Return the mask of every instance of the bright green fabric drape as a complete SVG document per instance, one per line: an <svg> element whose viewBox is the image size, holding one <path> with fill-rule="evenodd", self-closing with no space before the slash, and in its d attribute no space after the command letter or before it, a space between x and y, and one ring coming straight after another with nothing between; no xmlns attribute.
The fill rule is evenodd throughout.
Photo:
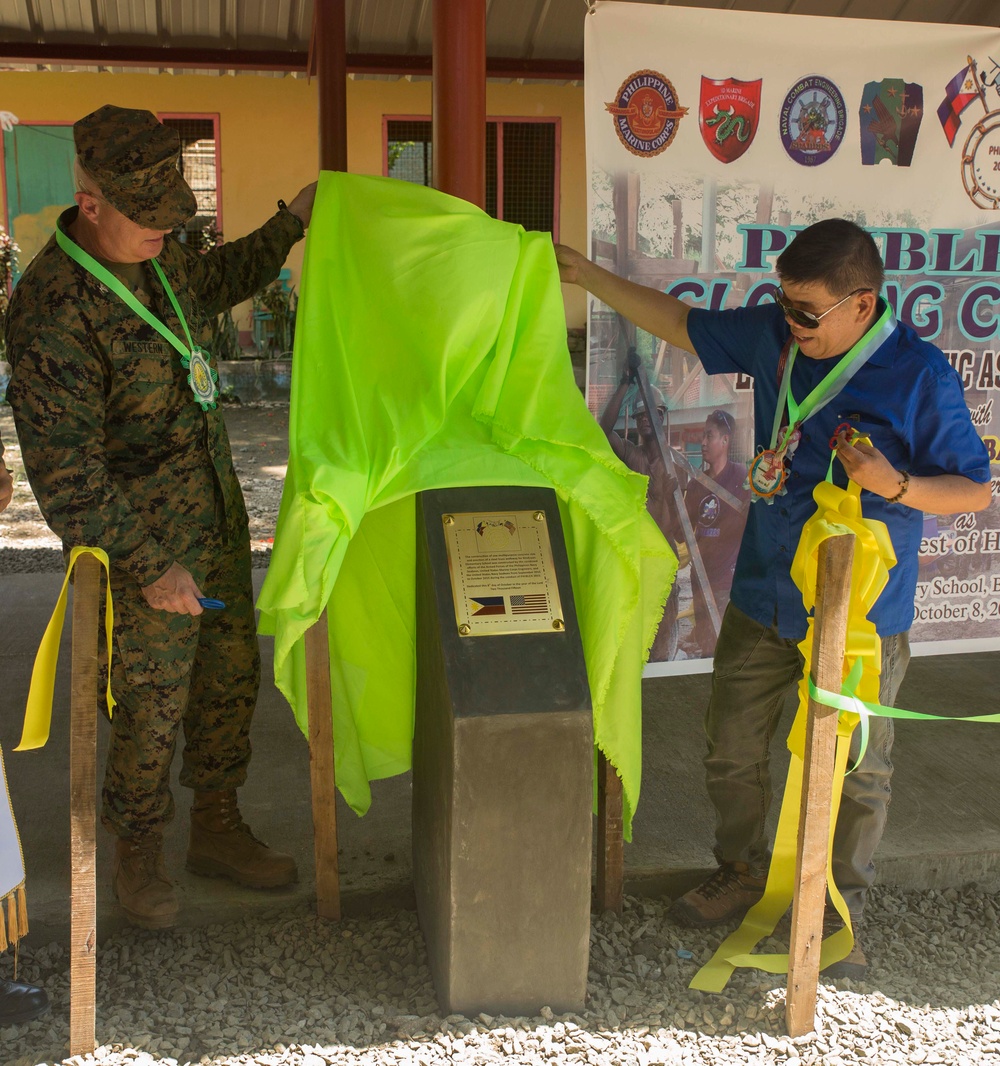
<svg viewBox="0 0 1000 1066"><path fill-rule="evenodd" d="M337 785L358 814L371 804L369 782L410 768L414 689L415 492L431 488L490 485L546 485L559 497L594 708L595 741L623 777L627 832L639 793L641 761L640 673L676 568L675 558L644 507L646 479L618 463L576 387L566 346L564 313L551 239L490 218L466 202L406 182L323 172L309 231L297 318L291 407L289 464L269 571L259 599L262 632L274 634L275 678L306 732L304 632L329 605Z"/></svg>

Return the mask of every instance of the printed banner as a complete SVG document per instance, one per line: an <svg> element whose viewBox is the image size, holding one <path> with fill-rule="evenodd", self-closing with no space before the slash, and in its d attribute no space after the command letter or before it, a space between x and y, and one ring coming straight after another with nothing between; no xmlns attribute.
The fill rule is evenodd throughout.
<svg viewBox="0 0 1000 1066"><path fill-rule="evenodd" d="M597 2L586 21L585 80L591 257L608 269L708 309L755 306L774 292L774 261L800 229L829 216L853 219L873 233L886 263L885 297L901 319L942 350L962 378L969 410L994 462L991 506L979 514L925 516L912 636L917 654L1000 648L1000 420L1000 31L982 28ZM694 357L636 329L598 301L591 301L587 401L625 463L648 474L649 419L634 385L621 385L628 349L633 345L648 370L670 443L670 469L651 480L649 509L678 554L681 566L646 675L707 670L728 596L746 509L745 471L753 450L752 378L705 376ZM860 40L879 42L878 48L858 49Z"/></svg>

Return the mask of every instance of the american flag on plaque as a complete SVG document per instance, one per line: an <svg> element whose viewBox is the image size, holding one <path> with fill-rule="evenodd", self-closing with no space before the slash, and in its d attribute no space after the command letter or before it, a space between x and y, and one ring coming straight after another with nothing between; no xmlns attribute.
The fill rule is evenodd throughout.
<svg viewBox="0 0 1000 1066"><path fill-rule="evenodd" d="M544 592L532 594L514 594L510 596L511 613L515 615L536 614L546 613L549 609L547 596Z"/></svg>

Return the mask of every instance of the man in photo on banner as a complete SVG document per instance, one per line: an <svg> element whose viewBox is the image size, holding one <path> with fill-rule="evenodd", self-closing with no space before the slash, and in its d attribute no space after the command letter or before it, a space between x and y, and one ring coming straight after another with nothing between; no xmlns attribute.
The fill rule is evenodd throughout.
<svg viewBox="0 0 1000 1066"><path fill-rule="evenodd" d="M77 203L59 216L56 232L28 266L15 289L6 318L7 357L13 368L8 392L27 473L44 517L66 548L89 545L108 552L114 607L114 647L108 650L115 706L102 797L102 822L116 837L113 880L116 897L131 922L149 928L166 928L175 922L179 903L162 858L162 834L175 809L169 786L170 767L181 729L185 737L180 783L194 790L187 868L202 875L223 876L253 887L276 887L297 880L295 861L258 841L243 821L235 799L250 760L249 730L259 688L260 660L255 629L248 520L218 400L216 356L205 348L215 318L276 278L289 251L309 223L316 185L307 186L254 233L201 254L170 235L196 213L196 198L177 168L180 136L147 111L106 105L75 123Z"/></svg>
<svg viewBox="0 0 1000 1066"><path fill-rule="evenodd" d="M764 826L772 798L769 752L786 696L797 684L805 667L797 646L806 634L806 612L789 570L804 525L817 509L811 493L830 468L831 438L836 449L835 484L859 484L864 517L886 523L897 558L885 589L869 613L882 643L880 703L891 706L909 659L908 634L913 615L923 511L941 514L980 511L990 503L989 455L971 420L959 378L940 351L896 320L881 295L884 267L872 236L850 221L830 218L802 230L778 258L775 303L721 311L695 309L669 295L615 276L570 248L556 247L562 281L579 285L653 335L696 355L708 373L744 373L754 377L755 456L748 483L753 495L715 654L711 694L705 725L709 749L705 761L708 791L717 815L714 853L720 866L711 877L673 903L669 914L682 925L709 926L739 918L763 895L770 854ZM875 875L873 856L884 829L890 795L892 720L872 717L868 746L860 765L845 779L833 844L832 875L847 904L856 936L852 955L827 969L828 976L863 977L868 965L858 934L867 894ZM854 730L851 759L860 753L860 730ZM855 432L867 435L873 444L849 442Z"/></svg>
<svg viewBox="0 0 1000 1066"><path fill-rule="evenodd" d="M633 351L628 354L626 366L616 390L610 398L599 421L614 452L628 468L644 475L649 479L646 504L650 514L676 554L677 546L673 531L677 525L674 509L674 490L677 483L675 474L665 468L651 419L641 394L636 397L634 411L639 444L634 443L618 432L616 427L625 398L637 370L639 356ZM650 662L667 661L675 657L677 647L677 609L678 593L675 585L668 599L661 622L648 656ZM654 386L650 389L666 433L666 405L662 392Z"/></svg>
<svg viewBox="0 0 1000 1066"><path fill-rule="evenodd" d="M721 619L729 601L735 567L746 515L720 498L710 485L692 477L685 492L685 506L705 568L711 594ZM701 471L742 504L746 503L750 491L743 486L746 480L746 467L729 459L730 446L735 430L735 418L727 411L718 408L707 416L703 430ZM708 610L705 593L692 567L691 578L694 615L693 652L698 657L714 656L717 638Z"/></svg>
<svg viewBox="0 0 1000 1066"><path fill-rule="evenodd" d="M17 979L17 943L27 931L26 903L24 890L25 870L19 835L10 804L2 750L0 750L0 954L10 947L14 952L14 972L12 978L0 977L0 1028L27 1023L47 1013L51 1006L45 990ZM11 474L3 460L3 444L0 440L0 511L4 511L12 499L13 483Z"/></svg>

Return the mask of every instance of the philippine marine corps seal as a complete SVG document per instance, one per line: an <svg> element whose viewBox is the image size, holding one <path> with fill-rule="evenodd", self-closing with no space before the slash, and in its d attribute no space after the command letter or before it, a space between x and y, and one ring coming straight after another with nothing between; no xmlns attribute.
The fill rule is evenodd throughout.
<svg viewBox="0 0 1000 1066"><path fill-rule="evenodd" d="M679 105L675 89L669 80L656 71L642 70L632 74L623 82L616 95L616 101L604 105L613 118L616 132L620 141L629 152L640 157L652 157L664 151L673 141L680 120L690 109Z"/></svg>
<svg viewBox="0 0 1000 1066"><path fill-rule="evenodd" d="M762 80L744 81L733 78L713 79L702 76L699 115L699 125L704 142L712 154L723 163L731 163L741 157L751 145L757 131Z"/></svg>
<svg viewBox="0 0 1000 1066"><path fill-rule="evenodd" d="M847 122L847 112L843 96L835 84L825 77L812 75L803 78L792 87L784 98L779 117L779 133L786 152L795 162L805 166L820 165L833 156L843 139Z"/></svg>

